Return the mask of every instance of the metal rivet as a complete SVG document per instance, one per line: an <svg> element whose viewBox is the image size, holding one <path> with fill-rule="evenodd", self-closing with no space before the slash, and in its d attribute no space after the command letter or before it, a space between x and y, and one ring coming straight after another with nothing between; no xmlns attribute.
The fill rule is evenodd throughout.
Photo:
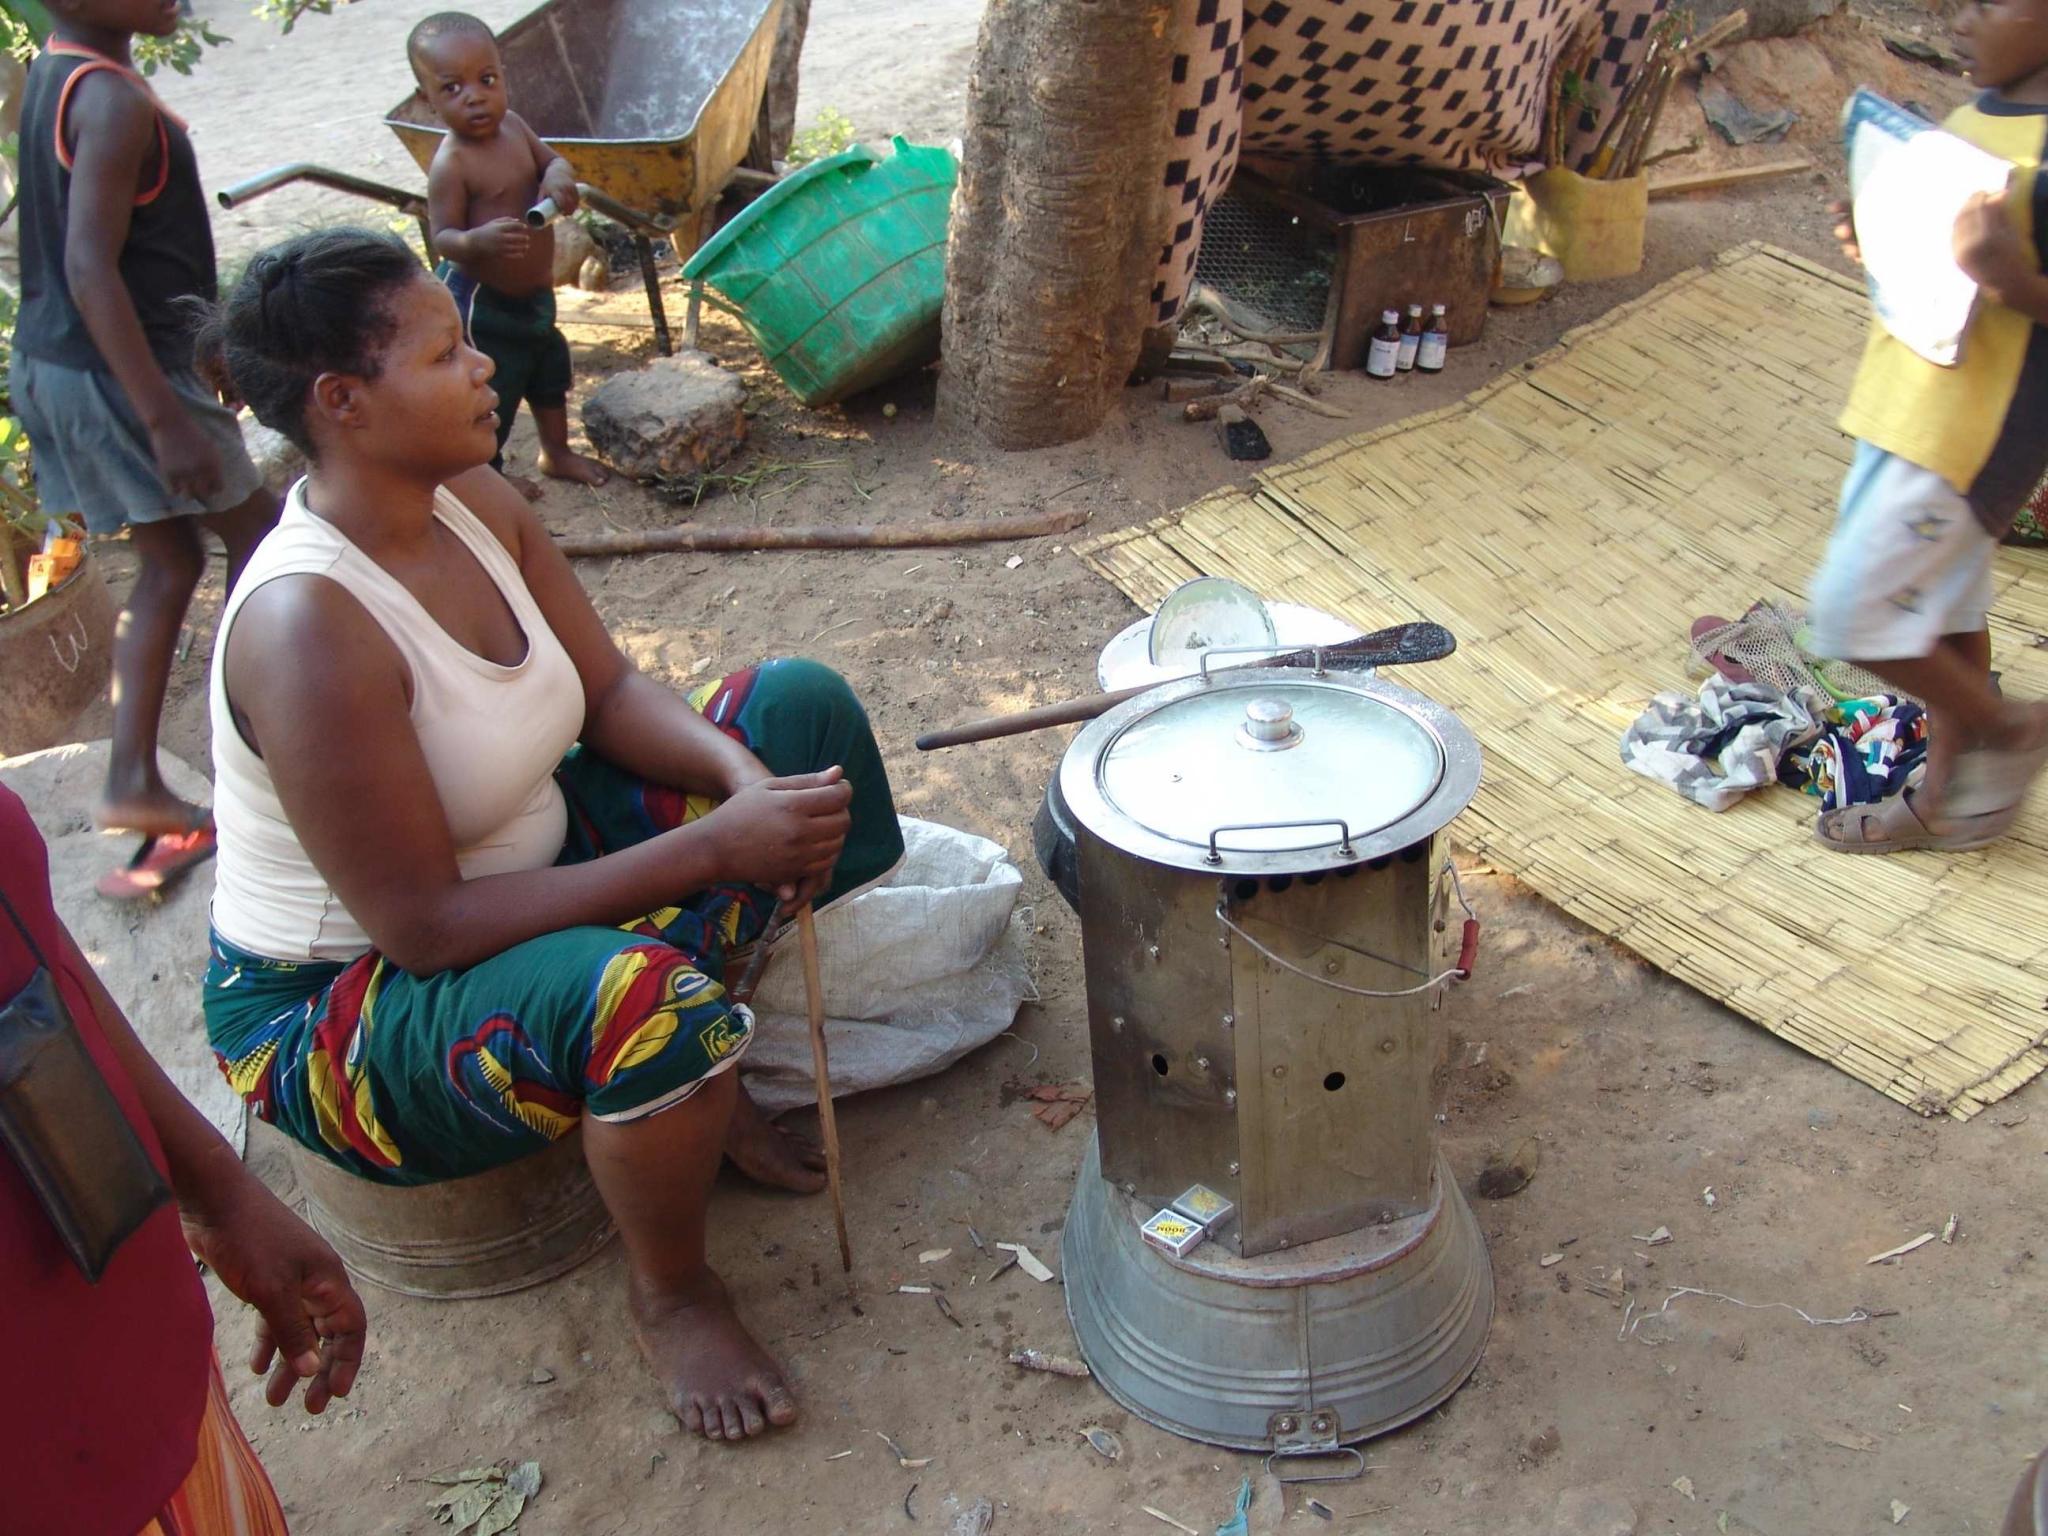
<svg viewBox="0 0 2048 1536"><path fill-rule="evenodd" d="M1237 1100L1237 1091L1233 1088L1225 1089L1224 1096L1224 1100L1227 1105L1234 1105Z"/></svg>
<svg viewBox="0 0 2048 1536"><path fill-rule="evenodd" d="M1135 1183L1126 1181L1121 1187L1124 1193L1128 1196L1135 1196Z"/></svg>
<svg viewBox="0 0 2048 1536"><path fill-rule="evenodd" d="M1233 1013L1226 1013L1221 1016L1221 1024L1225 1029L1233 1028L1236 1021Z"/></svg>
<svg viewBox="0 0 2048 1536"><path fill-rule="evenodd" d="M1396 1042L1392 1037L1387 1037L1381 1043L1380 1048L1383 1054L1393 1054L1397 1047Z"/></svg>
<svg viewBox="0 0 2048 1536"><path fill-rule="evenodd" d="M1113 1032L1120 1032L1124 1029L1126 1022L1124 1016L1112 1016L1111 1023Z"/></svg>
<svg viewBox="0 0 2048 1536"><path fill-rule="evenodd" d="M1276 1428L1279 1433L1286 1434L1294 1433L1296 1429L1296 1420L1290 1416L1283 1416L1277 1421Z"/></svg>
<svg viewBox="0 0 2048 1536"><path fill-rule="evenodd" d="M1147 952L1149 957L1154 960L1159 960L1161 953L1160 947L1157 944L1148 946Z"/></svg>
<svg viewBox="0 0 2048 1536"><path fill-rule="evenodd" d="M1283 1065L1278 1065L1273 1068L1272 1075L1277 1079L1285 1076L1287 1068Z"/></svg>
<svg viewBox="0 0 2048 1536"><path fill-rule="evenodd" d="M1327 1433L1332 1427L1330 1419L1323 1415L1319 1415L1311 1420L1311 1430L1317 1434Z"/></svg>
<svg viewBox="0 0 2048 1536"><path fill-rule="evenodd" d="M1240 1163L1233 1161L1227 1164L1227 1171L1232 1177L1237 1176L1240 1172Z"/></svg>
<svg viewBox="0 0 2048 1536"><path fill-rule="evenodd" d="M1340 968L1340 962L1334 958L1325 963L1324 968L1325 974L1329 975L1333 975L1337 974Z"/></svg>
<svg viewBox="0 0 2048 1536"><path fill-rule="evenodd" d="M1205 1070L1209 1068L1211 1064L1209 1058L1205 1056L1197 1056L1196 1063L1198 1067Z"/></svg>

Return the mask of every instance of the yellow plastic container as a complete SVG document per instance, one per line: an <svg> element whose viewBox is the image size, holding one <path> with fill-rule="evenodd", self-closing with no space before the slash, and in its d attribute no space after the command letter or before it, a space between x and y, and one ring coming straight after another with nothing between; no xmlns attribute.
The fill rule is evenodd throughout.
<svg viewBox="0 0 2048 1536"><path fill-rule="evenodd" d="M1566 281L1595 281L1632 275L1642 267L1648 208L1648 176L1641 174L1618 181L1593 180L1567 169L1553 168L1529 177L1518 186L1509 204L1505 230L1505 244L1532 248L1561 262Z"/></svg>

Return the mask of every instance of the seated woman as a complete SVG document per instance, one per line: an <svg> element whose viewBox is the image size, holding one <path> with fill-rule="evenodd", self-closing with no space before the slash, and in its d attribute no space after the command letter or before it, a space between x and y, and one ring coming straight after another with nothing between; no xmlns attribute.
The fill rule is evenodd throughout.
<svg viewBox="0 0 2048 1536"><path fill-rule="evenodd" d="M904 850L885 772L863 710L838 675L811 661L769 661L680 697L627 662L525 499L486 466L496 449L491 361L469 346L450 295L397 240L345 229L301 236L256 257L214 316L209 336L257 417L301 446L313 464L227 601L212 665L211 711L220 851L206 1007L208 1033L230 1079L263 1118L354 1175L404 1185L474 1174L528 1154L581 1125L590 1171L624 1239L630 1314L643 1351L685 1425L715 1440L792 1422L797 1406L776 1364L744 1330L705 1255L706 1204L722 1151L752 1176L806 1190L819 1186L816 1151L767 1126L734 1073L753 1021L722 987L728 955L764 934L779 907L835 900L884 876Z"/></svg>

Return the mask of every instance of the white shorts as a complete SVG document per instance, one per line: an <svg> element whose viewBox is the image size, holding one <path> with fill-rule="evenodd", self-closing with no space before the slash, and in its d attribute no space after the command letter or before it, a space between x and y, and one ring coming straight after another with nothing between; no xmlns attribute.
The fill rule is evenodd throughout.
<svg viewBox="0 0 2048 1536"><path fill-rule="evenodd" d="M1812 648L1821 657L1862 662L1915 659L1931 655L1942 636L1980 632L1987 626L1997 541L1985 530L1964 496L1938 474L1862 442L1844 483L1838 520L1812 587L1808 617Z"/></svg>

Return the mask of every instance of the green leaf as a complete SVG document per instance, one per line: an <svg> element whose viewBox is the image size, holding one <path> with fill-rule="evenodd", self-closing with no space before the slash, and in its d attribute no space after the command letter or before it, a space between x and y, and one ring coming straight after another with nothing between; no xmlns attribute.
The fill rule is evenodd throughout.
<svg viewBox="0 0 2048 1536"><path fill-rule="evenodd" d="M518 1463L506 1477L507 1487L528 1499L539 1493L543 1481L540 1463L531 1460Z"/></svg>
<svg viewBox="0 0 2048 1536"><path fill-rule="evenodd" d="M500 1536L516 1524L524 1510L527 1496L508 1487L478 1523L473 1536Z"/></svg>
<svg viewBox="0 0 2048 1536"><path fill-rule="evenodd" d="M497 1500L504 1488L501 1482L470 1484L453 1507L452 1521L458 1533L466 1531L479 1522Z"/></svg>

